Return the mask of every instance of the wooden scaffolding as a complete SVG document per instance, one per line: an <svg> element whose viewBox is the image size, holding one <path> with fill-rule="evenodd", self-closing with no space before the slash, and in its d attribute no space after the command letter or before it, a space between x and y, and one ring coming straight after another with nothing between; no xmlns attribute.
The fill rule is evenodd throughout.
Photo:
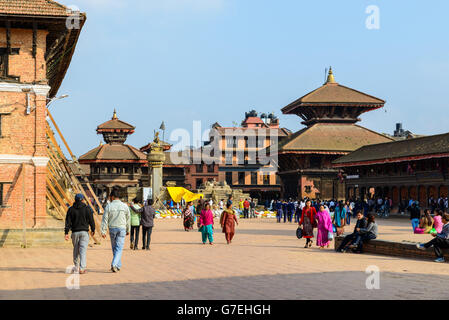
<svg viewBox="0 0 449 320"><path fill-rule="evenodd" d="M103 212L102 206L91 186L87 177L77 159L73 154L49 110L47 110L48 115L55 130L72 158L72 162L73 166L70 165L56 139L55 134L49 123L47 122L46 132L47 140L47 149L49 160L46 179L47 185L46 195L47 199L47 212L56 219L65 221L65 217L68 209L74 202L75 195L79 193L84 195L87 203L94 212L94 218L97 230L100 231L100 216ZM100 244L99 238L95 235L93 238L95 244ZM77 174L81 177L82 182L77 178Z"/></svg>

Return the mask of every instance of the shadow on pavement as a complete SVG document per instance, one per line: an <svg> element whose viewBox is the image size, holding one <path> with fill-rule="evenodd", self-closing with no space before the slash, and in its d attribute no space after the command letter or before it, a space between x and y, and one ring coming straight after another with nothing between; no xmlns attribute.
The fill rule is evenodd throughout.
<svg viewBox="0 0 449 320"><path fill-rule="evenodd" d="M380 272L379 289L367 289L367 280L370 274L365 273L366 266L361 266L362 271L355 271L290 274L275 274L251 276L224 277L173 281L126 283L103 285L88 285L82 280L79 290L69 290L64 287L55 288L24 290L0 290L0 299L54 299L58 300L75 299L79 300L102 299L130 299L153 300L196 299L203 300L207 299L244 300L286 300L335 299L339 300L380 299L439 299L449 299L449 293L444 289L449 280L449 276L420 274L411 274L404 272ZM118 273L117 279L121 278Z"/></svg>

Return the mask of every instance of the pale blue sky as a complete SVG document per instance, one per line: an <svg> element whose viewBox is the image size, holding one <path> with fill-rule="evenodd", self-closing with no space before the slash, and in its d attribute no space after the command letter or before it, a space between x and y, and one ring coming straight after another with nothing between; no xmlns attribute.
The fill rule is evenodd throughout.
<svg viewBox="0 0 449 320"><path fill-rule="evenodd" d="M50 108L77 157L97 146L101 140L95 131L97 125L110 119L116 107L119 118L136 126L136 131L128 140L129 144L140 147L152 139L154 131L164 119L167 129L166 137L176 128L192 129L192 120L201 120L205 128L217 121L226 127L242 120L246 111L274 112L280 117L281 125L295 131L302 127L299 117L279 113L282 107L323 84L325 68L331 65L338 83L387 100L386 109L363 114L361 125L380 132L392 132L396 122L403 122L405 128L419 134L434 134L448 131L449 43L448 0L421 1L353 0L338 1L332 0L310 1L288 0L274 1L258 0L62 0L63 4L77 6L87 14L87 22L82 32L74 57L59 94L70 94L69 98L57 102ZM368 30L365 26L367 5L377 5L380 10L380 30Z"/></svg>

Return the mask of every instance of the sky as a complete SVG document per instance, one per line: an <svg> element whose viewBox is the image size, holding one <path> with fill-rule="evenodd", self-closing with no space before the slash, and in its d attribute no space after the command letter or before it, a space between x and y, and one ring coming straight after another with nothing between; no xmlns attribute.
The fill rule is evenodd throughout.
<svg viewBox="0 0 449 320"><path fill-rule="evenodd" d="M254 0L60 0L62 4L77 7L88 15L70 67L58 94L69 94L68 98L55 102L50 109L74 153L79 156L99 145L103 138L96 134L96 126L111 119L115 107L119 119L136 126L135 133L128 138L127 143L139 148L153 139L153 133L164 120L166 127L165 139L169 140L171 131L182 128L192 132L194 119L201 122L204 131L217 121L224 127L243 121L245 112L254 109L261 113L274 112L280 119L280 124L294 132L302 128L301 119L294 115L282 115L280 110L289 103L322 85L325 79L325 69L331 65L338 83L375 96L388 101L383 109L363 114L360 125L379 132L392 133L397 122L401 122L406 130L427 135L447 132L449 101L448 97L449 79L449 0L424 1L350 0L341 1L329 0L312 1L284 0L278 1ZM366 8L373 5L378 7L378 29L367 28L367 22L374 13Z"/></svg>

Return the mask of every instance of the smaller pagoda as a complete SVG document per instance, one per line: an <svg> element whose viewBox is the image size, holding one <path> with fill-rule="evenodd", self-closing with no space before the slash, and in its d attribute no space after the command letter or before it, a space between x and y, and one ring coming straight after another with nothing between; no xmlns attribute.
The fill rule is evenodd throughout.
<svg viewBox="0 0 449 320"><path fill-rule="evenodd" d="M96 130L98 134L102 134L105 144L101 144L80 157L79 163L90 166L90 180L97 195L103 198L110 193L113 188L119 188L122 198L130 200L138 193L138 189L144 186L148 183L148 176L147 157L145 153L132 146L125 144L127 137L135 132L135 127L123 121L118 119L116 111L114 109L112 119L98 126Z"/></svg>

